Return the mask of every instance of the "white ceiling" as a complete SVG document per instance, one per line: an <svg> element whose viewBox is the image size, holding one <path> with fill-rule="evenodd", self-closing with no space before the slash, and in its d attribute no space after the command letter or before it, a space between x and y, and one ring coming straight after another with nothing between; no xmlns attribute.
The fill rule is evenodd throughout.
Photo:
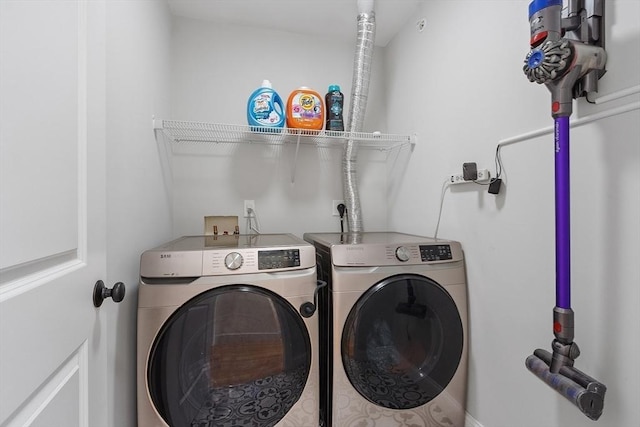
<svg viewBox="0 0 640 427"><path fill-rule="evenodd" d="M294 33L323 36L329 36L351 41L356 37L357 0L167 0L174 15L219 23L234 24L279 30ZM417 22L420 18L416 13L420 5L428 0L375 0L376 32L376 45L385 47L404 24Z"/></svg>

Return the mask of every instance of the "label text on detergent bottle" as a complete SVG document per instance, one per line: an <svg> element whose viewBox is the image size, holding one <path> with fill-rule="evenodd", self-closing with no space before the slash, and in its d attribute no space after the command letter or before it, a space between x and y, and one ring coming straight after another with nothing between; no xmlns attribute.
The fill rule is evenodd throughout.
<svg viewBox="0 0 640 427"><path fill-rule="evenodd" d="M293 117L300 118L310 119L321 118L321 107L320 100L312 94L299 94L294 97L292 105L292 111Z"/></svg>
<svg viewBox="0 0 640 427"><path fill-rule="evenodd" d="M254 103L253 112L255 119L260 123L264 125L268 125L276 123L280 121L280 115L273 109L272 94L270 93L261 93L254 99Z"/></svg>

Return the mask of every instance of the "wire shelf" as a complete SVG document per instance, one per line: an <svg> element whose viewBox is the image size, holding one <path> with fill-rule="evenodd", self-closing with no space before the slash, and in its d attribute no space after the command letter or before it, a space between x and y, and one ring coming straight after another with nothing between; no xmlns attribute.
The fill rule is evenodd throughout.
<svg viewBox="0 0 640 427"><path fill-rule="evenodd" d="M315 131L298 129L259 127L254 126L168 120L154 120L154 128L162 131L166 137L175 143L250 143L276 145L291 144L304 144L322 147L342 147L346 141L353 140L361 147L387 151L407 145L415 145L415 137L410 135L356 132L324 131Z"/></svg>

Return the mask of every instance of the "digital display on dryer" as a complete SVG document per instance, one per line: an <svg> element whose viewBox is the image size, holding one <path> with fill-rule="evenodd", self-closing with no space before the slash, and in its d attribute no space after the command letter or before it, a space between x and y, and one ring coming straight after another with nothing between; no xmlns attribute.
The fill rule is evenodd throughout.
<svg viewBox="0 0 640 427"><path fill-rule="evenodd" d="M297 249L287 249L283 250L276 250L258 251L258 269L261 270L280 269L300 266L300 251Z"/></svg>
<svg viewBox="0 0 640 427"><path fill-rule="evenodd" d="M449 260L453 259L450 245L420 245L420 250L421 258L422 262L435 261Z"/></svg>

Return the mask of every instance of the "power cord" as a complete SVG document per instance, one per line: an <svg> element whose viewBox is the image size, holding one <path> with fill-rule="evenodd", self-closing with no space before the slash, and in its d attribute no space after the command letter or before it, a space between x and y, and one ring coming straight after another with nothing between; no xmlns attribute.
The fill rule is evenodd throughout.
<svg viewBox="0 0 640 427"><path fill-rule="evenodd" d="M503 144L498 144L496 147L495 160L495 164L496 172L495 177L491 178L488 184L484 184L489 186L488 192L492 194L499 194L501 188L502 182L502 172L503 168L500 150Z"/></svg>
<svg viewBox="0 0 640 427"><path fill-rule="evenodd" d="M339 213L340 219L340 223L341 233L344 233L344 217L346 210L346 206L343 204L341 203L337 205L337 209Z"/></svg>
<svg viewBox="0 0 640 427"><path fill-rule="evenodd" d="M443 207L444 199L446 192L446 191L450 184L449 179L447 179L443 182L441 191L440 204L438 218L436 226L434 233L434 238L437 238Z"/></svg>
<svg viewBox="0 0 640 427"><path fill-rule="evenodd" d="M252 232L256 234L260 234L259 227L259 225L257 215L254 209L252 208L247 208L247 218L246 229L248 234L251 234ZM255 222L255 225L252 223ZM256 221L251 221L254 220Z"/></svg>
<svg viewBox="0 0 640 427"><path fill-rule="evenodd" d="M497 179L501 177L503 168L502 165L501 155L500 150L502 146L502 144L498 144L496 148L495 161L496 171L496 175L495 179Z"/></svg>
<svg viewBox="0 0 640 427"><path fill-rule="evenodd" d="M500 150L503 144L498 144L496 148L495 161L496 172L495 177L491 178L488 183L477 182L476 180L472 181L474 184L481 185L489 185L488 192L492 194L498 194L500 190L502 182L502 175L503 167ZM446 179L442 185L438 218L434 234L434 238L437 238L441 219L445 195L447 189L451 183L449 179Z"/></svg>

